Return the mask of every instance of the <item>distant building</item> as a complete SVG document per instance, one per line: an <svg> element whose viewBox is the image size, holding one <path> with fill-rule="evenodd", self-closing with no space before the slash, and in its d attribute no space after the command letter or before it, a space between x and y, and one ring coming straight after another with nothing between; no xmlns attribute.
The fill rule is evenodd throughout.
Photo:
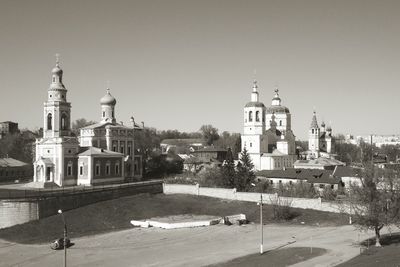
<svg viewBox="0 0 400 267"><path fill-rule="evenodd" d="M351 144L358 145L362 142L370 144L374 144L377 147L381 147L384 145L400 145L400 135L374 135L376 134L369 135L365 135L355 136L348 134L346 137L345 142Z"/></svg>
<svg viewBox="0 0 400 267"><path fill-rule="evenodd" d="M246 149L254 165L255 170L267 170L282 169L292 167L297 157L296 153L295 138L291 128L291 115L289 109L281 104L281 100L278 89L275 90L275 94L272 100L271 106L265 107L263 103L259 101L259 96L257 82L254 80L253 89L251 96L251 101L246 104L244 108L244 129L241 138L242 151Z"/></svg>
<svg viewBox="0 0 400 267"><path fill-rule="evenodd" d="M293 185L297 183L306 183L313 186L317 189L322 190L328 187L332 189L337 190L341 184L340 178L333 176L333 170L302 169L295 169L291 168L284 170L265 170L256 172L256 176L259 180L266 179L273 187L277 188L283 185Z"/></svg>
<svg viewBox="0 0 400 267"><path fill-rule="evenodd" d="M0 122L0 139L7 135L12 134L19 133L18 123L13 122L9 121L4 121L6 122Z"/></svg>
<svg viewBox="0 0 400 267"><path fill-rule="evenodd" d="M165 154L169 152L173 152L177 154L183 154L193 152L200 149L205 147L207 145L207 141L203 139L191 138L184 138L182 139L165 139L161 141L160 145L162 153Z"/></svg>
<svg viewBox="0 0 400 267"><path fill-rule="evenodd" d="M33 172L33 168L32 164L30 164L11 158L0 158L0 183L13 183L17 181L21 182L22 181L27 181L31 179L32 179Z"/></svg>
<svg viewBox="0 0 400 267"><path fill-rule="evenodd" d="M311 169L330 170L334 170L336 166L345 166L345 163L342 162L338 160L332 158L318 157L320 158L305 160L298 160L293 164L294 168L299 169Z"/></svg>
<svg viewBox="0 0 400 267"><path fill-rule="evenodd" d="M197 172L202 169L207 167L218 166L222 166L224 161L226 160L228 150L221 148L210 147L206 147L201 149L194 151L190 153L189 157L185 157L183 164L184 171Z"/></svg>
<svg viewBox="0 0 400 267"><path fill-rule="evenodd" d="M142 174L141 157L135 153L134 140L134 130L139 128L133 123L131 127L116 123L115 114L116 99L110 93L108 88L106 95L100 100L101 110L101 119L99 123L82 128L81 135L79 139L71 134L71 105L67 100L67 90L62 82L63 72L58 62L52 71L52 78L48 93L48 97L44 105L43 113L44 117L43 137L36 140L36 159L34 163L34 186L46 187L54 184L59 186L86 185L92 185L104 183L112 183L126 181L133 178L140 178Z"/></svg>

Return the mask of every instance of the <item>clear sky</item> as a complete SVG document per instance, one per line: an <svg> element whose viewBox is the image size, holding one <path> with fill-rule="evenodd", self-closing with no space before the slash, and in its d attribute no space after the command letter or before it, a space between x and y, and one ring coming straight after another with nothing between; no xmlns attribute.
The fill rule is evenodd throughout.
<svg viewBox="0 0 400 267"><path fill-rule="evenodd" d="M105 94L108 80L110 81L111 92L117 99L116 115L118 121L128 122L133 114L135 120L160 129L177 129L183 131L197 131L202 124L212 124L220 130L242 132L243 107L249 100L255 68L262 102L269 106L275 85L279 85L281 98L291 112L294 134L301 139L306 138L314 107L319 118L331 123L334 133L375 134L399 134L400 64L400 1L337 0L325 1L214 0L180 1L163 0L123 1L112 0L44 1L0 0L0 121L9 120L18 122L21 127L42 127L42 110L50 80L50 72L55 63L54 53L60 53L65 85L68 90L68 99L72 104L72 119L83 118L97 121L100 117L99 99Z"/></svg>

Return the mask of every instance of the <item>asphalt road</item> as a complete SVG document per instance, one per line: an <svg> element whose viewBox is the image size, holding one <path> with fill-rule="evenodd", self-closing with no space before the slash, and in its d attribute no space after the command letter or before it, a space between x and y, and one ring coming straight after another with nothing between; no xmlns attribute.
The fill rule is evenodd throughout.
<svg viewBox="0 0 400 267"><path fill-rule="evenodd" d="M144 229L138 228L72 240L75 245L68 249L67 266L108 266L112 267L123 266L201 266L226 261L238 257L258 252L260 240L260 225L252 225L242 226L228 226L220 225L208 227L186 229L164 230L152 228ZM298 266L334 266L355 256L359 253L359 248L356 244L360 233L352 226L326 227L294 226L264 225L264 249L268 250L287 246L310 246L328 249L328 253L297 265ZM0 240L0 266L63 266L63 251L52 251L48 245L27 245L15 244ZM367 239L367 233L362 233L360 239Z"/></svg>

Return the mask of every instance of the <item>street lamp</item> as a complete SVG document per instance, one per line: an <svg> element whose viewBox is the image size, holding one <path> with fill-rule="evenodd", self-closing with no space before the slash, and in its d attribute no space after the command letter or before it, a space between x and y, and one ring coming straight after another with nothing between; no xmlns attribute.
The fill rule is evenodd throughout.
<svg viewBox="0 0 400 267"><path fill-rule="evenodd" d="M263 215L262 217L263 211L263 201L262 190L260 193L260 202L258 204L260 207L260 221L261 231L260 248L260 254L263 254ZM257 186L253 183L250 184L254 187Z"/></svg>
<svg viewBox="0 0 400 267"><path fill-rule="evenodd" d="M61 209L57 211L59 212L57 213L61 214L62 220L63 220L64 228L64 236L63 240L64 250L64 267L68 266L67 265L67 227L66 222L62 211Z"/></svg>

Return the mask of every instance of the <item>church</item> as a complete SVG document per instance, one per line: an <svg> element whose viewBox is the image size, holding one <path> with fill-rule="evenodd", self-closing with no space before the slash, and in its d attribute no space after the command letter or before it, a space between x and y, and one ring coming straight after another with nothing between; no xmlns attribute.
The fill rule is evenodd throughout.
<svg viewBox="0 0 400 267"><path fill-rule="evenodd" d="M329 158L333 158L334 156L333 152L334 146L334 140L332 134L332 130L331 126L326 126L324 122L321 123L321 127L319 127L317 120L316 112L314 110L311 124L309 130L308 151L305 152L303 156L304 156L308 159L315 159L320 157Z"/></svg>
<svg viewBox="0 0 400 267"><path fill-rule="evenodd" d="M67 101L67 90L63 83L63 71L60 67L57 59L56 65L51 72L51 82L47 94L47 100L44 104L43 113L43 137L36 140L36 146L34 168L34 179L33 184L38 187L59 186L90 185L131 181L142 177L142 157L135 151L134 132L142 129L135 124L132 116L130 126L117 123L115 112L116 100L111 94L109 88L100 101L101 113L101 122L80 129L80 137L73 136L71 129L71 103Z"/></svg>
<svg viewBox="0 0 400 267"><path fill-rule="evenodd" d="M295 136L291 128L291 115L289 109L282 105L278 90L276 87L274 96L272 100L271 106L267 107L259 100L259 95L257 81L253 82L253 90L251 94L251 101L246 104L244 108L244 129L241 138L241 147L242 151L246 149L254 165L254 170L269 170L284 169L292 167L297 158L295 140Z"/></svg>

